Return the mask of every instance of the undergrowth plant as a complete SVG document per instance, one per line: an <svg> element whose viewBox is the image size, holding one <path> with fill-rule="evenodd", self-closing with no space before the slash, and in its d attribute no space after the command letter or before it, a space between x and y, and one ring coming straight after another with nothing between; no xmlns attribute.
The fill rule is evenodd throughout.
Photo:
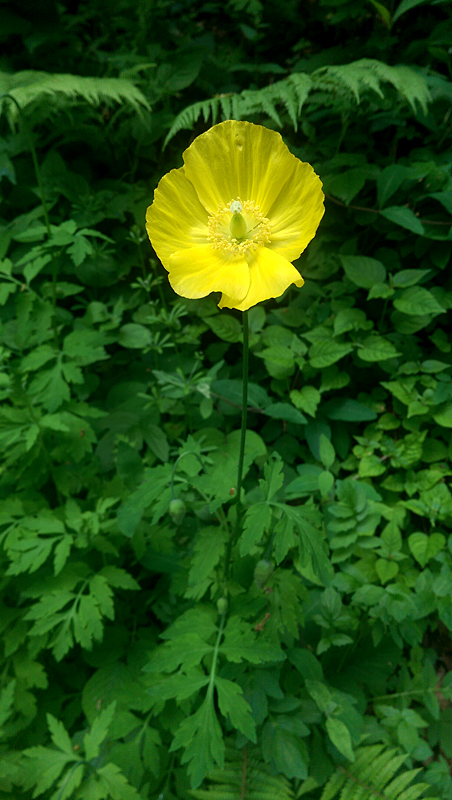
<svg viewBox="0 0 452 800"><path fill-rule="evenodd" d="M451 799L452 719L452 496L451 491L452 361L450 337L451 283L451 16L449 3L417 0L392 3L322 0L318 3L244 1L180 3L123 0L107 13L99 0L48 2L18 10L14 3L2 10L0 286L0 443L1 674L0 693L0 798L59 800L222 800ZM225 556L235 520L242 392L242 329L237 312L217 309L218 296L187 302L173 294L144 232L144 215L160 176L181 164L181 154L194 136L224 118L243 118L281 131L295 156L311 163L323 181L327 208L317 236L297 264L307 283L249 311L250 380L245 448L243 525L225 578Z"/></svg>

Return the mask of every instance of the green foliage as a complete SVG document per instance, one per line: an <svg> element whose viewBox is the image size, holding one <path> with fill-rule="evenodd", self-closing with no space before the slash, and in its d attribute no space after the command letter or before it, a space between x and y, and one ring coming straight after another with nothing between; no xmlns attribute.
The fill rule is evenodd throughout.
<svg viewBox="0 0 452 800"><path fill-rule="evenodd" d="M255 115L266 115L281 128L283 124L275 106L283 104L296 131L302 110L309 110L309 106L317 107L321 102L341 113L351 113L353 104L359 104L366 95L376 93L380 98L384 98L383 84L389 84L417 112L417 104L426 115L431 95L425 77L409 67L403 66L393 67L373 59L361 59L349 64L337 66L324 66L310 74L294 72L286 78L257 90L248 90L235 94L224 94L189 106L176 117L165 139L165 145L182 129L192 129L201 116L206 123L214 124L221 119L246 119Z"/></svg>
<svg viewBox="0 0 452 800"><path fill-rule="evenodd" d="M3 109L7 108L10 121L16 120L18 110L17 106L22 110L33 104L43 104L55 99L60 107L72 100L82 101L95 105L105 102L128 103L138 114L144 108L149 108L149 104L141 91L130 81L123 78L88 78L77 75L63 74L48 74L41 72L26 71L11 75L4 73L0 73L0 91L3 98ZM8 105L8 98L12 98L17 105Z"/></svg>
<svg viewBox="0 0 452 800"><path fill-rule="evenodd" d="M252 752L249 745L240 753L231 748L227 753L227 759L223 769L215 769L209 776L210 785L208 789L191 791L189 795L198 800L240 800L244 793L251 800L293 800L294 795L289 781L282 776L274 776L270 775L264 764L259 760L258 755Z"/></svg>
<svg viewBox="0 0 452 800"><path fill-rule="evenodd" d="M415 769L399 771L406 759L394 750L383 750L381 745L361 748L354 764L337 770L330 778L321 795L321 800L331 800L339 795L345 800L352 800L363 796L364 791L367 798L375 798L384 796L393 800L415 800L420 797L428 787L426 783L419 782L413 785L409 786L418 774L420 770Z"/></svg>
<svg viewBox="0 0 452 800"><path fill-rule="evenodd" d="M395 798L452 800L452 684L450 662L452 619L452 350L450 100L452 15L447 3L407 0L394 4L239 0L224 2L120 1L108 15L99 0L49 2L1 11L0 221L0 800L181 800L187 797L248 800ZM250 380L242 494L244 506L235 538L242 387L242 329L240 313L219 311L214 297L189 302L174 295L144 234L144 214L161 175L181 165L181 153L210 123L232 116L279 129L295 155L313 164L324 185L327 209L317 235L297 264L306 280L304 287L249 310Z"/></svg>

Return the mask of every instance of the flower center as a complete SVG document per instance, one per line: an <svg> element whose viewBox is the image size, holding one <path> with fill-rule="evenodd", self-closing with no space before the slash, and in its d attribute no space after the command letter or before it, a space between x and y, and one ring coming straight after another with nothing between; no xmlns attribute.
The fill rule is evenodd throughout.
<svg viewBox="0 0 452 800"><path fill-rule="evenodd" d="M208 237L211 242L212 249L219 249L230 252L234 255L245 255L250 251L254 251L258 246L262 246L270 242L270 221L261 214L259 206L252 201L243 201L238 197L225 206L219 205L217 212L209 216L208 223Z"/></svg>

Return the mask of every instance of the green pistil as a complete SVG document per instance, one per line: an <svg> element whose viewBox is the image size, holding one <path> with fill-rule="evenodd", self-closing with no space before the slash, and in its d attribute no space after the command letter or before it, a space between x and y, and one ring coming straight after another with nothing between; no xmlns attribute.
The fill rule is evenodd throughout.
<svg viewBox="0 0 452 800"><path fill-rule="evenodd" d="M245 220L243 216L239 213L233 213L229 225L232 238L241 241L245 236L247 232L247 225Z"/></svg>

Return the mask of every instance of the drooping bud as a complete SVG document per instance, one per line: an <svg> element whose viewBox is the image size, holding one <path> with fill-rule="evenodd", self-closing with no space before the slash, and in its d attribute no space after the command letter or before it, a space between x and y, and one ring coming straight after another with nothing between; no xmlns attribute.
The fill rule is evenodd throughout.
<svg viewBox="0 0 452 800"><path fill-rule="evenodd" d="M222 597L217 600L217 610L220 616L224 616L224 614L226 614L228 607L228 602L227 598L223 597Z"/></svg>
<svg viewBox="0 0 452 800"><path fill-rule="evenodd" d="M230 208L232 215L229 226L232 238L239 240L243 238L247 232L247 224L241 213L242 209L242 205L239 200L231 201Z"/></svg>
<svg viewBox="0 0 452 800"><path fill-rule="evenodd" d="M168 510L170 515L172 519L176 525L180 525L182 522L185 515L186 509L185 503L179 498L175 498L170 501Z"/></svg>
<svg viewBox="0 0 452 800"><path fill-rule="evenodd" d="M274 569L274 567L270 562L265 559L260 559L257 563L255 567L254 574L254 581L257 588L262 589L267 580L269 579Z"/></svg>

